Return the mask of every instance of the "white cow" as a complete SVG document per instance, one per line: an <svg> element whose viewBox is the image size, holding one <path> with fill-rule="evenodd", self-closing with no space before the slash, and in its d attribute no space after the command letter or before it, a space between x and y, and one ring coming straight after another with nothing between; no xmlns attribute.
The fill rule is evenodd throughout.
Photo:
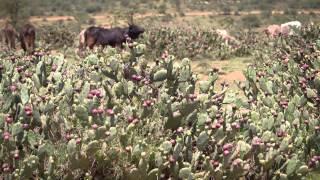
<svg viewBox="0 0 320 180"><path fill-rule="evenodd" d="M294 34L294 29L300 29L302 25L301 26L301 22L297 21L293 21L289 22L286 23L282 24L281 25L281 34L285 36L292 35Z"/></svg>
<svg viewBox="0 0 320 180"><path fill-rule="evenodd" d="M290 21L292 22L288 22L281 25L287 25L292 27L301 28L302 25L301 22L297 21Z"/></svg>
<svg viewBox="0 0 320 180"><path fill-rule="evenodd" d="M229 42L236 42L236 38L230 35L229 34L226 30L222 29L217 29L216 32L225 42L228 46Z"/></svg>

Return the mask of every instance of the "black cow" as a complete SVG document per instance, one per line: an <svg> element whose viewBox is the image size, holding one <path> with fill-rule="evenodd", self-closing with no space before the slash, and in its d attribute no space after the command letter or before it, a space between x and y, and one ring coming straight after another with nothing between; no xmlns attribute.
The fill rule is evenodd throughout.
<svg viewBox="0 0 320 180"><path fill-rule="evenodd" d="M34 52L35 48L35 44L36 32L35 28L32 24L26 23L22 28L20 32L20 41L22 49L26 52L30 54L32 54Z"/></svg>
<svg viewBox="0 0 320 180"><path fill-rule="evenodd" d="M96 45L100 45L104 47L110 45L108 46L117 47L123 47L123 42L124 44L127 40L132 39L133 40L138 38L145 31L144 28L138 26L133 24L129 24L129 27L123 28L117 27L108 29L100 27L93 27L95 26L90 27L85 31L84 36L85 42L85 46L89 47L91 49Z"/></svg>

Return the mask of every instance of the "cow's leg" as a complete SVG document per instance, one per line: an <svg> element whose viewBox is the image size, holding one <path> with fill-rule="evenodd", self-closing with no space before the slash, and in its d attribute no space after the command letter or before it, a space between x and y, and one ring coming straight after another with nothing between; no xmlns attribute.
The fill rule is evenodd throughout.
<svg viewBox="0 0 320 180"><path fill-rule="evenodd" d="M79 54L85 49L83 41L79 40L78 52Z"/></svg>
<svg viewBox="0 0 320 180"><path fill-rule="evenodd" d="M13 35L10 40L11 40L11 48L14 49L15 49L15 40L14 35Z"/></svg>
<svg viewBox="0 0 320 180"><path fill-rule="evenodd" d="M27 41L28 45L28 54L32 54L32 43L30 38L28 42Z"/></svg>
<svg viewBox="0 0 320 180"><path fill-rule="evenodd" d="M84 43L83 43L81 44L80 44L77 51L79 51L77 53L79 57L83 57L85 50L86 52L86 47Z"/></svg>
<svg viewBox="0 0 320 180"><path fill-rule="evenodd" d="M10 35L8 39L8 45L10 50L14 49L14 42L12 41L14 41L12 36Z"/></svg>
<svg viewBox="0 0 320 180"><path fill-rule="evenodd" d="M86 42L86 46L87 46L92 50L96 43L96 39L93 37L88 37Z"/></svg>
<svg viewBox="0 0 320 180"><path fill-rule="evenodd" d="M34 53L36 46L35 42L36 44L36 34L35 32L32 36L32 53Z"/></svg>
<svg viewBox="0 0 320 180"><path fill-rule="evenodd" d="M93 43L89 45L89 49L93 50L91 49L93 49L95 44Z"/></svg>
<svg viewBox="0 0 320 180"><path fill-rule="evenodd" d="M27 36L25 40L26 50L27 53L29 53L30 49L30 40L28 36Z"/></svg>
<svg viewBox="0 0 320 180"><path fill-rule="evenodd" d="M20 41L21 43L21 47L24 51L25 53L27 49L26 44L25 37L21 37Z"/></svg>
<svg viewBox="0 0 320 180"><path fill-rule="evenodd" d="M117 48L120 52L122 50L124 46L121 44L117 46Z"/></svg>
<svg viewBox="0 0 320 180"><path fill-rule="evenodd" d="M31 39L31 45L30 43L31 50L30 48L31 52L29 53L33 54L35 50L35 38L33 35Z"/></svg>
<svg viewBox="0 0 320 180"><path fill-rule="evenodd" d="M117 49L121 49L122 47L122 43L117 42L114 44L112 44L112 47Z"/></svg>
<svg viewBox="0 0 320 180"><path fill-rule="evenodd" d="M124 48L124 44L121 44L120 47L122 50Z"/></svg>
<svg viewBox="0 0 320 180"><path fill-rule="evenodd" d="M7 44L8 49L11 50L11 41L9 36L7 39L6 45Z"/></svg>
<svg viewBox="0 0 320 180"><path fill-rule="evenodd" d="M34 50L34 46L33 41L34 40L30 39L29 44L29 48L28 52L29 54L33 54Z"/></svg>
<svg viewBox="0 0 320 180"><path fill-rule="evenodd" d="M77 51L76 49L76 54L81 57L82 55L83 50L84 52L84 47L81 43L78 47Z"/></svg>
<svg viewBox="0 0 320 180"><path fill-rule="evenodd" d="M32 36L27 36L26 39L26 46L27 52L28 54L32 54L33 52L34 45L34 41Z"/></svg>
<svg viewBox="0 0 320 180"><path fill-rule="evenodd" d="M8 34L5 34L5 42L6 46L10 47L9 46L9 41Z"/></svg>

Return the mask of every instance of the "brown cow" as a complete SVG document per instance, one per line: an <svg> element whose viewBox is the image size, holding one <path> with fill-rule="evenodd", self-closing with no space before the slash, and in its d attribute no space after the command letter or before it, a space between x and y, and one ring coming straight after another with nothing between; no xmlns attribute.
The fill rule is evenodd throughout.
<svg viewBox="0 0 320 180"><path fill-rule="evenodd" d="M279 25L273 24L275 25L271 25L267 27L264 31L267 35L268 37L273 38L274 38L278 37L281 33L281 27Z"/></svg>
<svg viewBox="0 0 320 180"><path fill-rule="evenodd" d="M32 54L34 52L35 48L35 44L36 32L35 28L32 24L26 23L22 28L20 32L20 41L22 49L26 52L30 54Z"/></svg>
<svg viewBox="0 0 320 180"><path fill-rule="evenodd" d="M2 33L4 37L5 42L9 49L15 49L15 40L18 36L18 35L15 29L11 24L7 23L6 24L3 30L2 29Z"/></svg>

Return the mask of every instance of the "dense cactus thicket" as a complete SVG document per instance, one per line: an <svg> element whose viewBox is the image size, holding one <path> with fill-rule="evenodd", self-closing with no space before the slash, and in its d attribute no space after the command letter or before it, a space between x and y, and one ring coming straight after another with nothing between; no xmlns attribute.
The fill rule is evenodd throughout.
<svg viewBox="0 0 320 180"><path fill-rule="evenodd" d="M266 36L260 36L254 32L250 32L240 33L236 35L235 40L227 43L216 32L214 28L210 29L206 28L197 28L193 29L190 27L168 28L170 27L150 27L138 41L142 44L146 44L146 50L144 54L148 58L154 59L160 57L164 51L168 51L172 55L179 59L183 59L185 57L193 58L197 56L201 56L210 57L214 59L229 59L233 57L240 57L252 55L258 44L262 42L266 39ZM76 25L64 25L58 24L56 25L47 25L39 28L39 41L50 49L67 48L79 46L78 39L78 34L73 33L79 31Z"/></svg>
<svg viewBox="0 0 320 180"><path fill-rule="evenodd" d="M23 56L2 54L0 66L0 177L6 179L28 179L32 178L51 179L142 179L172 179L304 179L310 172L317 171L320 158L320 150L318 144L320 132L319 116L320 98L320 51L319 27L311 26L303 29L299 35L272 41L257 53L257 62L244 71L247 81L238 84L243 93L229 91L228 84L217 84L222 89L216 93L218 71L212 68L207 81L199 81L192 71L189 58L182 59L180 65L174 65L175 57L164 52L154 65L150 65L144 53L148 47L143 44L134 43L122 53L110 48L98 53L93 53L78 62L71 62L62 55L50 55L39 51L33 56ZM194 92L197 85L200 92Z"/></svg>
<svg viewBox="0 0 320 180"><path fill-rule="evenodd" d="M239 57L244 56L251 55L256 46L259 41L256 33L250 32L238 34L235 41L231 41L227 43L217 34L214 28L210 29L195 28L187 27L172 28L166 27L153 27L148 31L143 40L141 40L142 43L147 44L147 55L154 57L159 57L163 51L169 51L173 55L178 58L201 56L210 56L216 59L228 59L235 56ZM264 37L258 37L260 38L266 38Z"/></svg>
<svg viewBox="0 0 320 180"><path fill-rule="evenodd" d="M72 47L75 43L74 42L77 36L76 31L76 26L74 25L54 24L56 25L50 25L42 26L38 28L38 41L40 41L49 48L51 49L64 48Z"/></svg>

